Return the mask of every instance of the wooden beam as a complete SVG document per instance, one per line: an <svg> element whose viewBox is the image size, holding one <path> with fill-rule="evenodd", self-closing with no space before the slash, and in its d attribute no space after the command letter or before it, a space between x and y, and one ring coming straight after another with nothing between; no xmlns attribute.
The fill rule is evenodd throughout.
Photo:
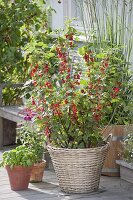
<svg viewBox="0 0 133 200"><path fill-rule="evenodd" d="M2 106L2 88L0 86L0 106Z"/></svg>
<svg viewBox="0 0 133 200"><path fill-rule="evenodd" d="M24 119L24 115L21 114L21 113L23 109L23 107L13 106L2 106L4 107L0 107L0 117L13 121L18 123L23 121Z"/></svg>
<svg viewBox="0 0 133 200"><path fill-rule="evenodd" d="M13 84L7 83L4 83L0 84L0 86L1 89L8 87L14 88L23 87L24 85L24 83L19 83Z"/></svg>
<svg viewBox="0 0 133 200"><path fill-rule="evenodd" d="M3 120L1 116L0 118L0 149L4 148L3 147Z"/></svg>

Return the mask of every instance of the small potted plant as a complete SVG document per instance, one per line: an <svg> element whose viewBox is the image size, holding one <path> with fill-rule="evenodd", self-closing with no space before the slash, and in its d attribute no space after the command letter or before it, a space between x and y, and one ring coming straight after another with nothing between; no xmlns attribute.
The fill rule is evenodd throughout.
<svg viewBox="0 0 133 200"><path fill-rule="evenodd" d="M34 150L30 150L29 148L24 145L21 145L17 147L16 148L9 151L4 152L2 158L0 165L2 168L2 166L6 168L9 178L11 189L16 191L19 190L23 190L28 189L28 186L30 181L31 171L32 171L33 165L36 159L36 154Z"/></svg>
<svg viewBox="0 0 133 200"><path fill-rule="evenodd" d="M23 144L28 147L32 151L33 149L36 155L36 158L32 171L30 179L30 182L41 182L43 177L44 170L46 165L46 161L43 159L44 149L45 137L44 133L38 131L40 130L35 126L33 118L33 113L28 110L27 110L24 112L28 114L24 117L24 119L26 122L22 124L17 128L18 132L18 138L22 144Z"/></svg>
<svg viewBox="0 0 133 200"><path fill-rule="evenodd" d="M120 167L120 177L125 180L129 182L133 183L133 133L129 134L124 138L123 144L122 142L123 145L122 160L116 160L116 162Z"/></svg>

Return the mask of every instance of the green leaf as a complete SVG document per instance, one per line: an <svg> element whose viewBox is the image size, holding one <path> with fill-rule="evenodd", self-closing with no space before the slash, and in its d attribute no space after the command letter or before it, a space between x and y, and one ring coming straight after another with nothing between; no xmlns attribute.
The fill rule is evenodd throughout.
<svg viewBox="0 0 133 200"><path fill-rule="evenodd" d="M106 55L105 53L98 53L100 54L96 54L96 58L104 59Z"/></svg>
<svg viewBox="0 0 133 200"><path fill-rule="evenodd" d="M80 47L79 49L78 47L78 52L80 55L84 55L85 53L85 48L84 47Z"/></svg>
<svg viewBox="0 0 133 200"><path fill-rule="evenodd" d="M120 99L118 98L117 99L113 99L112 98L111 103L116 103L120 101Z"/></svg>

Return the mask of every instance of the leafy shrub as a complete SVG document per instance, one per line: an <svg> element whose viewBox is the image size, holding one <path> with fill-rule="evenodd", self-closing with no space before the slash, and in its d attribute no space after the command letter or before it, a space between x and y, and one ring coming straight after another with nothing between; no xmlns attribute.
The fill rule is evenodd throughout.
<svg viewBox="0 0 133 200"><path fill-rule="evenodd" d="M45 4L45 1L37 0L32 1L28 0L19 0L21 1L16 0L12 1L8 0L1 0L0 3L0 60L0 83L8 83L10 87L10 83L24 83L28 78L28 67L29 69L28 54L26 57L24 47L33 39L31 38L43 29L44 33L47 28L47 12ZM5 104L9 104L11 100L15 100L17 95L19 97L21 92L17 90L15 92L12 90L7 88L3 90L4 95L3 102ZM11 90L11 98L8 97ZM45 33L40 35L41 39ZM39 38L39 33L38 36Z"/></svg>
<svg viewBox="0 0 133 200"><path fill-rule="evenodd" d="M30 149L23 145L17 147L16 148L9 151L4 152L2 156L2 163L1 161L0 166L4 166L9 165L12 169L15 166L32 166L36 160L36 156L35 151L32 150L32 152Z"/></svg>

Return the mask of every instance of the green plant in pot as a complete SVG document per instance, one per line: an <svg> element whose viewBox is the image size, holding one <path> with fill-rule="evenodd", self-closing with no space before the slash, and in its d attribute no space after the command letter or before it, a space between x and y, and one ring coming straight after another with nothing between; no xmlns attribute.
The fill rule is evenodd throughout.
<svg viewBox="0 0 133 200"><path fill-rule="evenodd" d="M106 114L110 106L110 97L108 91L113 91L112 87L106 84L106 78L108 73L109 61L108 52L104 51L98 53L91 48L92 44L82 48L81 50L83 54L81 57L78 53L77 56L70 54L75 47L75 38L77 34L75 29L67 25L67 29L59 35L50 51L55 53L56 62L55 65L51 65L51 63L46 60L42 65L36 65L31 67L31 76L34 86L31 96L31 100L29 103L29 107L36 113L35 122L45 134L47 138L48 150L52 158L53 163L59 182L61 189L62 190L69 193L81 193L90 192L98 190L100 175L104 159L108 149L109 145L108 143L104 141L101 131L104 126L109 123L106 118Z"/></svg>
<svg viewBox="0 0 133 200"><path fill-rule="evenodd" d="M12 190L23 190L28 189L29 182L30 180L31 170L32 172L33 165L36 159L36 154L34 150L30 150L27 146L23 145L21 145L17 147L16 148L9 151L4 152L2 158L2 160L0 164L1 167L5 167L8 173L10 184Z"/></svg>
<svg viewBox="0 0 133 200"><path fill-rule="evenodd" d="M23 118L27 121L19 126L17 130L18 134L18 138L22 144L26 146L30 149L34 151L36 155L36 160L35 160L31 175L30 180L30 182L41 182L43 177L44 170L46 165L46 161L43 158L44 150L45 138L44 133L39 132L39 129L35 126L33 118L33 113L30 111L26 111L24 112L28 114Z"/></svg>

